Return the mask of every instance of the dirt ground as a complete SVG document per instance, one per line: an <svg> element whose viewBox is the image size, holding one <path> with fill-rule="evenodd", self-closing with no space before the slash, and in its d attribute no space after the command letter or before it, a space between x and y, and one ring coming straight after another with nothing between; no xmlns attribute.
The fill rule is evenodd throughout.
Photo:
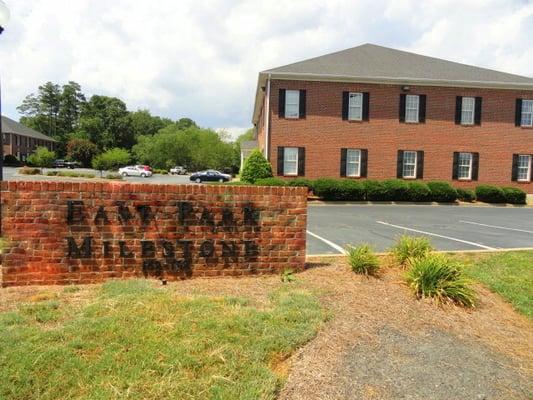
<svg viewBox="0 0 533 400"><path fill-rule="evenodd" d="M316 292L333 315L314 340L296 352L289 360L275 368L278 373L287 374L287 383L278 397L283 400L316 399L436 399L533 399L533 323L513 310L511 306L498 296L477 285L480 301L476 309L468 310L452 306L438 307L430 301L416 301L403 283L400 270L388 269L378 278L367 278L353 274L342 262L334 261L311 264L309 270L297 275L297 281L292 283ZM168 284L168 288L180 296L195 294L242 296L259 303L266 302L268 293L282 284L279 276L243 278L199 279ZM60 295L64 287L40 287L36 288L11 288L0 290L0 311L9 309L19 302ZM72 301L87 301L93 291L91 286L82 286L80 291L69 295Z"/></svg>

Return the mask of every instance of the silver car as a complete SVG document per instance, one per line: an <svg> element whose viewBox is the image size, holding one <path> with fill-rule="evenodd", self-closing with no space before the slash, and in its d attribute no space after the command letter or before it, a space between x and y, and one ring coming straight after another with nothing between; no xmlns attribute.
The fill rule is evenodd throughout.
<svg viewBox="0 0 533 400"><path fill-rule="evenodd" d="M123 176L123 177L130 176L139 176L145 178L145 177L149 177L153 176L151 171L146 169L141 166L127 166L119 169L119 174Z"/></svg>

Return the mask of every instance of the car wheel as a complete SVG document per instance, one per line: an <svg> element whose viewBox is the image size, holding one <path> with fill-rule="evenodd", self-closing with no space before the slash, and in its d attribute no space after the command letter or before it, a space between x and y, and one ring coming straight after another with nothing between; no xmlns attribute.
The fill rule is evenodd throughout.
<svg viewBox="0 0 533 400"><path fill-rule="evenodd" d="M220 183L224 183L222 182L226 181L222 178L220 178L219 181Z"/></svg>
<svg viewBox="0 0 533 400"><path fill-rule="evenodd" d="M195 182L197 183L201 183L202 182L200 178L196 178Z"/></svg>
<svg viewBox="0 0 533 400"><path fill-rule="evenodd" d="M141 177L144 178L146 178L147 175L145 173L141 173Z"/></svg>
<svg viewBox="0 0 533 400"><path fill-rule="evenodd" d="M125 172L124 171L121 175L124 177L128 176L129 175Z"/></svg>

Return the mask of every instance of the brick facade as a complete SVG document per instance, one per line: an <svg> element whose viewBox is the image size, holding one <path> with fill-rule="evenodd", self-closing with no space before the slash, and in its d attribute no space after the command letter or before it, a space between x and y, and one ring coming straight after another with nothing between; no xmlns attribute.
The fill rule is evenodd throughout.
<svg viewBox="0 0 533 400"><path fill-rule="evenodd" d="M163 185L107 183L34 182L2 182L3 235L7 242L2 261L1 286L40 284L62 284L98 282L106 279L151 276L172 280L198 276L243 275L277 273L287 268L300 271L304 267L306 243L306 189L282 187L250 187L206 185Z"/></svg>
<svg viewBox="0 0 533 400"><path fill-rule="evenodd" d="M513 154L533 154L533 129L515 126L515 103L517 98L533 99L533 92L525 90L480 89L410 86L409 94L426 94L427 103L425 123L399 123L399 101L403 86L388 84L366 84L330 82L271 80L269 159L277 174L277 147L305 147L305 176L312 179L322 177L340 177L341 148L368 149L368 179L387 179L396 177L398 150L409 150L424 151L424 163L423 180L447 180L459 187L474 187L482 183L517 186L533 194L532 182L511 182ZM278 117L278 89L306 90L306 119L288 119ZM369 121L347 121L342 119L342 91L370 93ZM482 97L481 126L464 126L455 124L456 96ZM477 181L462 181L452 180L453 152L479 152L479 176ZM265 144L265 127L263 115L257 125L259 146L264 150Z"/></svg>

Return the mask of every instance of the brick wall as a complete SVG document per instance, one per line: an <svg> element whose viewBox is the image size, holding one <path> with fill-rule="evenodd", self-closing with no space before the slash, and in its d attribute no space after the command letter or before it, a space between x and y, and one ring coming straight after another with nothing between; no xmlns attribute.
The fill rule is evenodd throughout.
<svg viewBox="0 0 533 400"><path fill-rule="evenodd" d="M533 98L533 93L526 91L411 86L410 94L425 94L427 98L426 123L412 124L399 122L399 98L401 91L401 85L393 85L273 80L271 86L271 101L270 160L276 172L277 146L305 147L306 157L305 169L307 178L340 177L340 148L359 148L368 149L368 179L384 179L396 177L397 150L421 150L425 152L424 180L452 180L453 152L478 152L480 156L479 165L479 178L477 182L453 181L456 186L473 187L481 183L517 186L533 194L533 184L511 182L512 154L533 154L533 129L515 126L515 98ZM341 117L343 91L370 92L370 120L366 122L344 121ZM280 89L306 89L306 119L286 119L278 117L278 94ZM456 96L479 96L483 98L481 126L463 126L455 124L455 106Z"/></svg>
<svg viewBox="0 0 533 400"><path fill-rule="evenodd" d="M243 275L277 273L287 268L300 271L304 266L306 242L305 234L307 213L305 188L255 187L206 185L165 185L106 183L39 182L15 182L2 182L3 236L8 242L2 261L2 286L41 284L61 284L98 282L110 278L153 276L171 280L198 276Z"/></svg>

